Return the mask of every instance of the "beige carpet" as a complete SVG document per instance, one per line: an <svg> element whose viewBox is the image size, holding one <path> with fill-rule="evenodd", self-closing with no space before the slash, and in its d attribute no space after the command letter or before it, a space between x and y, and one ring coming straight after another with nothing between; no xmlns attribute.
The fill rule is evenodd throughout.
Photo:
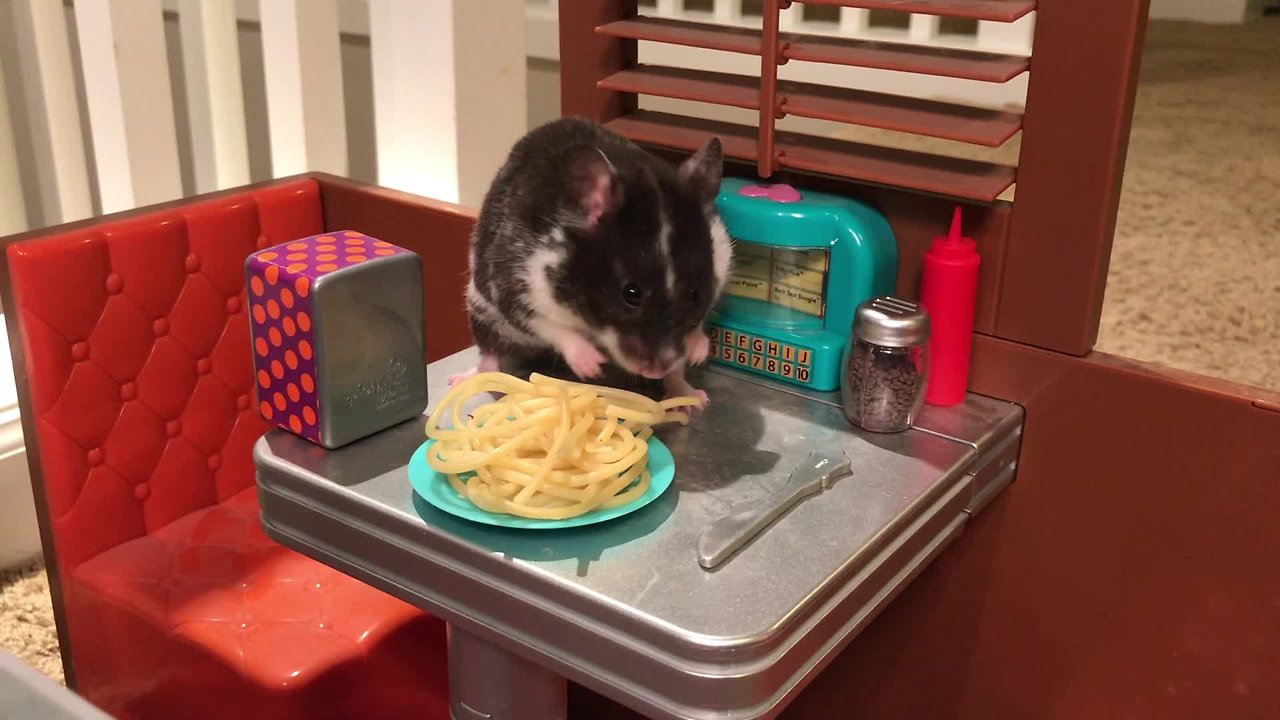
<svg viewBox="0 0 1280 720"><path fill-rule="evenodd" d="M1244 27L1218 27L1157 21L1149 31L1098 349L1280 391L1280 153L1280 83L1274 79L1280 54L1280 18ZM0 644L58 680L62 677L45 575L39 567L0 576ZM1008 160L1016 160L1016 142L998 152Z"/></svg>

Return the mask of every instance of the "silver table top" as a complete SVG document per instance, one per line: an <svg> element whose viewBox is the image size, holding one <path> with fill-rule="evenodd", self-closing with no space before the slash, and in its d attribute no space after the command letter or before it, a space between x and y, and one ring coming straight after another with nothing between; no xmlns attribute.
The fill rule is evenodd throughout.
<svg viewBox="0 0 1280 720"><path fill-rule="evenodd" d="M981 485L973 476L987 449L1020 428L1021 410L1015 405L974 396L957 408L927 408L916 429L888 436L860 432L845 421L835 396L794 390L718 368L691 378L713 398L708 410L689 427L664 426L656 432L677 459L674 487L644 509L600 525L552 531L511 530L469 522L437 510L412 494L405 465L424 438L424 423L416 419L331 453L282 431L271 431L254 447L264 525L274 538L453 622L654 717L767 717L775 713L961 529ZM706 525L778 487L813 447L845 450L855 471L823 493L803 501L712 572L699 567L696 540ZM432 404L445 395L447 377L475 362L473 349L428 366Z"/></svg>

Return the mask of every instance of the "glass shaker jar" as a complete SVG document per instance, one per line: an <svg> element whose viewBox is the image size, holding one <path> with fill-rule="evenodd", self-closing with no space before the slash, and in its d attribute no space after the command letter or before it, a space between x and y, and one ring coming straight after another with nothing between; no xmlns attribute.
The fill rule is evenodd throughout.
<svg viewBox="0 0 1280 720"><path fill-rule="evenodd" d="M868 431L882 433L905 431L913 424L923 404L928 375L928 356L929 318L926 310L917 303L883 295L866 301L856 308L850 339L844 351L841 392L845 416L854 424Z"/></svg>

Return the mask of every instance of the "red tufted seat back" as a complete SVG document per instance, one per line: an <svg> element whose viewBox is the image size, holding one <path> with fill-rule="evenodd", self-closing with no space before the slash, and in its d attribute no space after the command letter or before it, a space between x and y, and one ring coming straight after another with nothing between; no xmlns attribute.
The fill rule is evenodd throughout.
<svg viewBox="0 0 1280 720"><path fill-rule="evenodd" d="M19 322L29 389L29 404L57 563L64 575L105 550L154 531L191 512L229 498L254 483L251 446L267 427L255 411L242 264L252 250L324 231L318 184L307 179L141 215L10 246L7 258L14 302L9 314Z"/></svg>

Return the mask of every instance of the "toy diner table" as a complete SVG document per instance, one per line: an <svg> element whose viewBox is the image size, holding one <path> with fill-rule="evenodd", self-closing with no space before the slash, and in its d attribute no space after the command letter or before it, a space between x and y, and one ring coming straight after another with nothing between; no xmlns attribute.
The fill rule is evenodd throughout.
<svg viewBox="0 0 1280 720"><path fill-rule="evenodd" d="M517 720L565 717L567 678L655 718L773 718L964 526L967 519L1012 480L1021 434L1023 411L1013 404L973 395L958 407L925 409L916 428L890 436L859 432L844 419L837 395L788 387L726 368L707 368L692 377L713 398L708 410L688 426L661 426L655 431L676 458L675 482L663 495L639 510L599 524L551 530L519 530L476 523L436 509L411 491L406 464L424 440L424 422L413 420L332 452L277 429L266 434L255 447L262 520L270 537L443 618L449 625L451 705L455 720ZM701 567L696 550L699 536L708 525L780 487L812 449L844 452L853 472L799 503L713 571ZM430 400L437 403L447 391L447 378L476 362L471 348L429 365Z"/></svg>

